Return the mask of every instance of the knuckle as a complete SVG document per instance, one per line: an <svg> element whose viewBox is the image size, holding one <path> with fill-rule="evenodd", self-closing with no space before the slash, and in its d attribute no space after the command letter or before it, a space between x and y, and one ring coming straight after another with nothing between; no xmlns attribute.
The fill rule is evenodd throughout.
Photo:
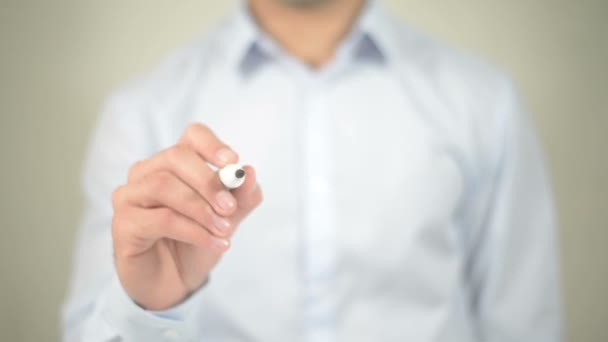
<svg viewBox="0 0 608 342"><path fill-rule="evenodd" d="M123 201L125 189L125 185L117 187L113 192L112 191L111 197L114 208L115 208L120 205Z"/></svg>
<svg viewBox="0 0 608 342"><path fill-rule="evenodd" d="M146 237L150 234L150 225L134 224L132 223L126 227L125 233L125 237L127 237L131 239L135 237L137 238Z"/></svg>
<svg viewBox="0 0 608 342"><path fill-rule="evenodd" d="M169 164L178 164L183 157L185 152L185 150L183 146L176 145L172 147L168 149L167 149L164 155L166 160Z"/></svg>
<svg viewBox="0 0 608 342"><path fill-rule="evenodd" d="M174 224L176 219L176 215L169 209L159 209L156 214L156 220L155 218L156 223L160 225L161 229L164 229L169 227Z"/></svg>
<svg viewBox="0 0 608 342"><path fill-rule="evenodd" d="M122 242L130 240L134 236L143 236L142 234L145 232L143 226L136 223L136 219L132 217L133 213L126 210L117 211L112 219L112 228L111 230L112 238L115 243Z"/></svg>
<svg viewBox="0 0 608 342"><path fill-rule="evenodd" d="M112 237L113 241L120 240L127 230L128 224L127 226L124 213L121 211L115 211L112 221L111 228Z"/></svg>
<svg viewBox="0 0 608 342"><path fill-rule="evenodd" d="M207 126L204 125L200 123L195 123L188 125L188 126L185 131L185 136L190 139L195 139L208 130Z"/></svg>
<svg viewBox="0 0 608 342"><path fill-rule="evenodd" d="M117 210L115 210L112 217L111 224L112 231L113 233L118 230L118 229L121 225L121 221L120 217L123 216L120 214L122 213Z"/></svg>
<svg viewBox="0 0 608 342"><path fill-rule="evenodd" d="M128 173L128 181L131 182L135 179L134 178L138 176L139 172L139 171L142 167L143 161L137 161L129 168Z"/></svg>
<svg viewBox="0 0 608 342"><path fill-rule="evenodd" d="M155 193L162 193L170 190L172 182L172 175L168 172L158 172L152 177L150 182L151 184L151 190Z"/></svg>
<svg viewBox="0 0 608 342"><path fill-rule="evenodd" d="M210 148L219 144L218 140L215 136L212 130L207 126L199 123L195 123L190 125L186 130L185 136L186 140L188 140L190 145L195 146L195 149L201 151L205 151Z"/></svg>

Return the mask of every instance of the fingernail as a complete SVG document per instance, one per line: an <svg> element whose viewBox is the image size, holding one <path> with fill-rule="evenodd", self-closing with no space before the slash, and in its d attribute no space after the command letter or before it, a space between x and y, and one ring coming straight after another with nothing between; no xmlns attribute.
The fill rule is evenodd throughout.
<svg viewBox="0 0 608 342"><path fill-rule="evenodd" d="M215 246L221 250L224 250L229 247L230 244L228 240L211 236L210 239L211 243Z"/></svg>
<svg viewBox="0 0 608 342"><path fill-rule="evenodd" d="M212 219L215 226L218 230L223 231L227 231L230 227L230 223L228 220L218 216L217 215L213 215Z"/></svg>
<svg viewBox="0 0 608 342"><path fill-rule="evenodd" d="M225 190L223 190L216 194L216 200L219 207L225 210L232 210L236 205L236 201L232 194Z"/></svg>
<svg viewBox="0 0 608 342"><path fill-rule="evenodd" d="M230 149L226 147L224 147L217 151L216 156L219 161L225 164L230 162L236 159L236 154Z"/></svg>

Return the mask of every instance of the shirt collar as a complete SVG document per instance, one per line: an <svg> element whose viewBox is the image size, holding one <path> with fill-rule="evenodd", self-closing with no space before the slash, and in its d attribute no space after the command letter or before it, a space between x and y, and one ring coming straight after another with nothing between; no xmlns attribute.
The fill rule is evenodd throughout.
<svg viewBox="0 0 608 342"><path fill-rule="evenodd" d="M377 0L368 0L354 28L355 30L359 30L363 35L363 45L371 44L372 46L381 57L383 62L389 62L394 56L395 52L393 49L395 43L392 39L393 30L391 18Z"/></svg>
<svg viewBox="0 0 608 342"><path fill-rule="evenodd" d="M246 76L277 56L279 47L276 46L273 40L260 30L250 12L247 1L241 1L236 14L233 19L231 35L228 58L232 60L239 73ZM387 41L388 31L387 19L383 9L376 0L368 0L360 15L349 34L342 43L351 45L347 52L354 61L384 63L390 61L390 45Z"/></svg>

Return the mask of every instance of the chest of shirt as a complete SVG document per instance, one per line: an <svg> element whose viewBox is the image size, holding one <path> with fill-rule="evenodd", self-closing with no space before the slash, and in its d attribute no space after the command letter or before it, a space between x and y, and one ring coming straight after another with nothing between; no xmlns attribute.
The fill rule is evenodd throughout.
<svg viewBox="0 0 608 342"><path fill-rule="evenodd" d="M269 250L276 250L277 240L287 247L298 239L298 224L305 219L305 196L315 196L314 186L318 188L318 196L330 196L336 227L337 247L345 253L367 257L374 256L383 262L399 267L400 260L408 257L408 251L429 253L429 261L437 255L446 256L457 250L454 221L464 187L462 171L449 152L455 146L445 147L444 137L425 121L424 115L410 100L397 80L384 74L360 72L349 78L329 80L296 80L292 77L277 75L244 81L237 86L205 86L189 120L204 122L238 152L242 162L255 166L265 197L264 202L245 226L251 226L251 232L239 232L238 240L255 240L258 245L268 238ZM380 247L384 250L380 255L373 252ZM264 230L263 239L257 232Z"/></svg>
<svg viewBox="0 0 608 342"><path fill-rule="evenodd" d="M396 310L395 314L402 315L451 303L450 298L460 287L463 259L459 246L457 213L464 190L464 175L452 153L461 146L446 145L444 136L433 127L399 82L388 74L360 71L346 78L321 81L299 80L277 73L247 80L209 79L187 106L188 113L181 113L165 123L176 136L166 136L168 145L187 124L196 121L207 125L239 154L241 162L255 167L265 200L240 226L232 240L232 249L222 257L222 265L215 270L208 290L214 301L214 315L223 312L246 326L252 315L273 315L280 312L284 319L281 327L286 333L297 330L296 324L305 284L318 284L326 266L331 272L331 283L323 286L332 291L328 298L354 316L344 315L345 322L362 320L357 313ZM248 293L256 293L256 297L233 295L242 292L242 284L247 284ZM375 302L378 308L370 307L369 298L382 298ZM277 325L267 326L269 332L277 330ZM314 267L307 277L307 267Z"/></svg>

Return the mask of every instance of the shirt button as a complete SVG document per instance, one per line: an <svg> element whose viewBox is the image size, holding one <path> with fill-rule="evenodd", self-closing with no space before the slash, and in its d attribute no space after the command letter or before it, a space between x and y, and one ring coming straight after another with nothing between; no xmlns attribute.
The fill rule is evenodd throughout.
<svg viewBox="0 0 608 342"><path fill-rule="evenodd" d="M179 333L176 330L172 329L168 329L164 331L163 336L165 338L169 340L176 340L180 337Z"/></svg>

